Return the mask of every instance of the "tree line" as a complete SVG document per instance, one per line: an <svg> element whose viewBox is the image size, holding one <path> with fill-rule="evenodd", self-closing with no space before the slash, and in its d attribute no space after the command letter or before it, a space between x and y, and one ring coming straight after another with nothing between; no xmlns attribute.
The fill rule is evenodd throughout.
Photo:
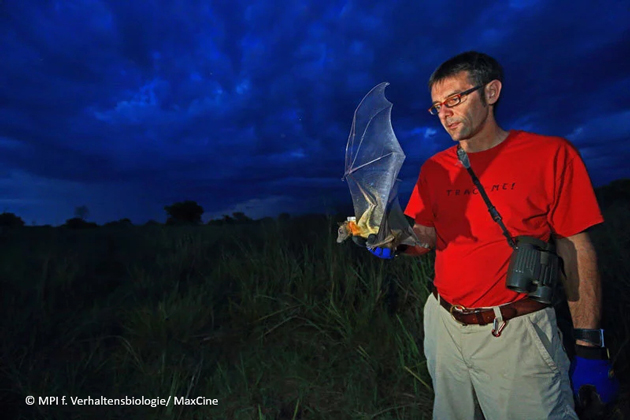
<svg viewBox="0 0 630 420"><path fill-rule="evenodd" d="M203 207L193 200L187 200L164 207L167 217L165 225L202 225ZM609 184L595 189L598 201L603 209L615 203L625 203L630 205L630 179L619 179ZM225 215L218 219L209 220L206 224L215 226L248 224L273 222L275 219L268 217L256 220L249 217L242 212L235 212L231 215ZM84 205L75 208L75 217L66 220L62 227L78 229L99 227L96 223L86 221L90 210ZM18 227L26 225L23 219L15 214L6 211L0 214L0 227ZM124 227L133 226L131 220L127 218L105 223L102 227ZM278 222L287 221L292 217L287 213L282 213L278 217ZM143 224L146 226L155 225L162 225L158 221L151 220ZM351 210L341 212L344 216L350 215Z"/></svg>
<svg viewBox="0 0 630 420"><path fill-rule="evenodd" d="M165 225L201 225L204 211L203 207L196 202L191 200L179 202L164 207L167 217ZM270 217L266 217L261 219L255 220L249 217L243 212L235 212L230 215L223 215L223 217L218 219L209 220L206 224L216 226L242 224L264 223L275 221ZM98 227L96 223L87 221L89 210L86 205L75 207L75 213L73 218L67 219L61 227L73 228L74 229L93 228ZM0 214L0 227L20 227L25 226L24 220L20 217L13 213L6 211ZM108 222L102 225L102 227L126 227L133 226L132 221L128 218L124 218L119 220ZM290 219L289 213L281 213L278 217L278 221L285 221ZM154 220L150 220L142 225L149 226L162 224Z"/></svg>

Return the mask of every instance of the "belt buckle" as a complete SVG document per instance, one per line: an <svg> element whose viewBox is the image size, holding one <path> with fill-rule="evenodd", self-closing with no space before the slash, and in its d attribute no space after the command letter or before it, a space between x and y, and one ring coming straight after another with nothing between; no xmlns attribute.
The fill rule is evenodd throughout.
<svg viewBox="0 0 630 420"><path fill-rule="evenodd" d="M451 305L451 307L449 310L449 312L453 319L459 323L463 325L469 325L457 319L454 314L453 311L456 310L461 313L463 313L467 308L462 305L458 305Z"/></svg>

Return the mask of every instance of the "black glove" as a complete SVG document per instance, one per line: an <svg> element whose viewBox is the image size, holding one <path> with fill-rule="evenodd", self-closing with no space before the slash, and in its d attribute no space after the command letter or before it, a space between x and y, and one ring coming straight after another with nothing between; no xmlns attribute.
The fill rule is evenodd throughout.
<svg viewBox="0 0 630 420"><path fill-rule="evenodd" d="M352 236L352 241L358 246L364 248L366 247L367 240L364 238L360 236Z"/></svg>

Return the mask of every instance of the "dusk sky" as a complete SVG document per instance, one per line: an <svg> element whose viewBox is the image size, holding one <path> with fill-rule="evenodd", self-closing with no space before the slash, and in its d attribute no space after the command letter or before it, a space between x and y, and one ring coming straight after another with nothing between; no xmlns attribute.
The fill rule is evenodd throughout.
<svg viewBox="0 0 630 420"><path fill-rule="evenodd" d="M434 68L460 51L476 50L490 54L504 66L505 78L497 119L504 129L520 129L568 138L579 148L596 187L630 175L630 1L615 0L602 2L525 0L461 1L388 0L384 1L282 0L270 1L0 0L0 211L14 212L27 223L60 225L73 216L76 207L86 205L90 212L87 220L102 223L128 217L135 223L167 219L163 207L184 200L196 200L205 210L203 221L240 211L253 218L289 213L322 213L352 203L347 184L342 181L345 149L355 108L372 87L387 80L386 96L393 103L392 124L407 157L401 171L400 201L404 208L423 161L453 144L437 119L427 112L431 100L426 83Z"/></svg>

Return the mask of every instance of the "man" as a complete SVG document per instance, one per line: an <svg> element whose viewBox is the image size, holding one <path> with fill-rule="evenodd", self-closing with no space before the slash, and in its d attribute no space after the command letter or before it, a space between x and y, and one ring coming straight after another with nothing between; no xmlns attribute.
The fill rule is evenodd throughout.
<svg viewBox="0 0 630 420"><path fill-rule="evenodd" d="M430 77L429 87L433 103L429 111L438 118L456 145L431 157L423 165L405 212L415 220L414 230L421 241L436 251L434 288L424 308L424 350L435 393L434 419L576 419L569 364L553 308L506 287L509 263L517 244L513 238L526 235L548 243L553 236L566 275L563 281L575 330L577 355L572 378L575 391L583 384L594 384L605 402L614 397L616 381L609 378L610 363L607 359L600 329L601 289L595 254L586 229L603 221L588 174L577 150L565 139L500 128L495 119L495 111L502 89L503 72L496 60L483 53L467 52L456 56L439 66ZM403 250L407 255L422 255L430 250L421 246ZM379 248L370 251L382 258L394 256L386 249ZM491 217L489 210L493 205L496 211ZM479 184L473 182L473 176L478 177Z"/></svg>

